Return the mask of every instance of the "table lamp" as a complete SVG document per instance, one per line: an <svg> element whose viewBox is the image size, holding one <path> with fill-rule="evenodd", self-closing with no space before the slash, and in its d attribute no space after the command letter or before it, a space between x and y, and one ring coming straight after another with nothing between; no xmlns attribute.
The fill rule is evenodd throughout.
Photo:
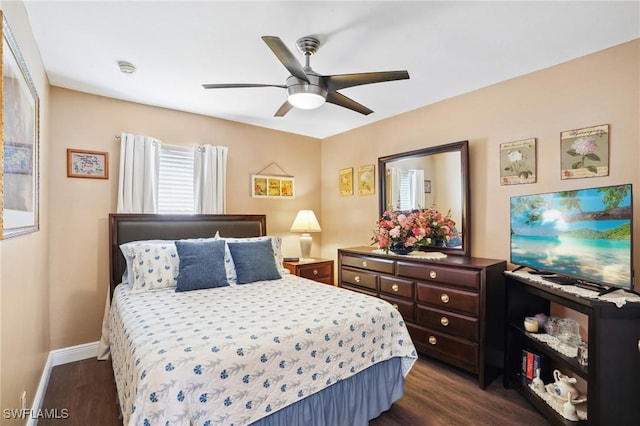
<svg viewBox="0 0 640 426"><path fill-rule="evenodd" d="M311 261L310 255L312 246L312 238L309 232L320 232L321 230L319 223L313 211L311 210L300 210L296 216L290 230L292 232L300 232L302 233L300 237L301 261Z"/></svg>

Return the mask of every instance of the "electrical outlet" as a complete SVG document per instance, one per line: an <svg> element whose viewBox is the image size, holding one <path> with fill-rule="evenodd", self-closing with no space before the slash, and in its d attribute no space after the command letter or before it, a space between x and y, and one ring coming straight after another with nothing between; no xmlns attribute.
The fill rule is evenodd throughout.
<svg viewBox="0 0 640 426"><path fill-rule="evenodd" d="M20 399L20 403L21 409L23 412L27 409L27 399L26 390L24 390L21 395Z"/></svg>

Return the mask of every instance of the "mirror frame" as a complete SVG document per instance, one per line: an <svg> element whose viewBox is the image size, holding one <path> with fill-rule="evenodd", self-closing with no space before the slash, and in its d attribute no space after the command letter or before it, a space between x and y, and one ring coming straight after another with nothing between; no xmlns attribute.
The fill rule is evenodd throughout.
<svg viewBox="0 0 640 426"><path fill-rule="evenodd" d="M454 152L460 152L461 156L461 189L462 199L461 226L463 235L461 248L431 247L426 247L420 248L429 251L437 251L449 254L467 256L471 256L471 241L470 204L469 165L469 159L468 140L457 142L420 149L378 158L379 196L379 213L381 218L385 210L386 202L386 165L391 162L404 159L427 156L441 153Z"/></svg>

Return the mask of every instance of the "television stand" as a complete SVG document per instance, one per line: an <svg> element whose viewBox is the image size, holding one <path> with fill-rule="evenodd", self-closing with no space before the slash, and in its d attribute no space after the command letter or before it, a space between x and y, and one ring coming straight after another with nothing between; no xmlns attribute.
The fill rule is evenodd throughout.
<svg viewBox="0 0 640 426"><path fill-rule="evenodd" d="M558 275L544 275L541 277L545 280L561 285L576 285L580 282L578 280L564 276Z"/></svg>
<svg viewBox="0 0 640 426"><path fill-rule="evenodd" d="M640 393L640 367L639 356L640 328L637 323L640 316L640 302L628 302L620 308L610 302L577 296L556 288L509 273L506 277L506 330L505 365L503 377L505 387L515 389L554 425L596 426L603 425L628 425L637 424L640 417L640 405L637 400ZM576 357L568 357L535 338L523 328L523 318L540 313L552 315L552 305L579 312L587 316L587 325L584 336L588 342L588 366L581 365ZM586 388L586 410L588 419L575 422L568 421L528 387L531 382L522 371L522 358L523 350L539 355L542 361L541 378L545 384L554 382L553 372L556 368L568 376L579 378Z"/></svg>

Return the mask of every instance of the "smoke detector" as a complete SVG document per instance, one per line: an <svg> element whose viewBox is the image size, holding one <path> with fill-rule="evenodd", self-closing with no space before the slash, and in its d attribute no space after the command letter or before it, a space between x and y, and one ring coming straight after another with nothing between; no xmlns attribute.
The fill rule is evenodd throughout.
<svg viewBox="0 0 640 426"><path fill-rule="evenodd" d="M123 74L132 74L136 72L136 67L132 63L125 61L118 61L118 65L120 70Z"/></svg>

